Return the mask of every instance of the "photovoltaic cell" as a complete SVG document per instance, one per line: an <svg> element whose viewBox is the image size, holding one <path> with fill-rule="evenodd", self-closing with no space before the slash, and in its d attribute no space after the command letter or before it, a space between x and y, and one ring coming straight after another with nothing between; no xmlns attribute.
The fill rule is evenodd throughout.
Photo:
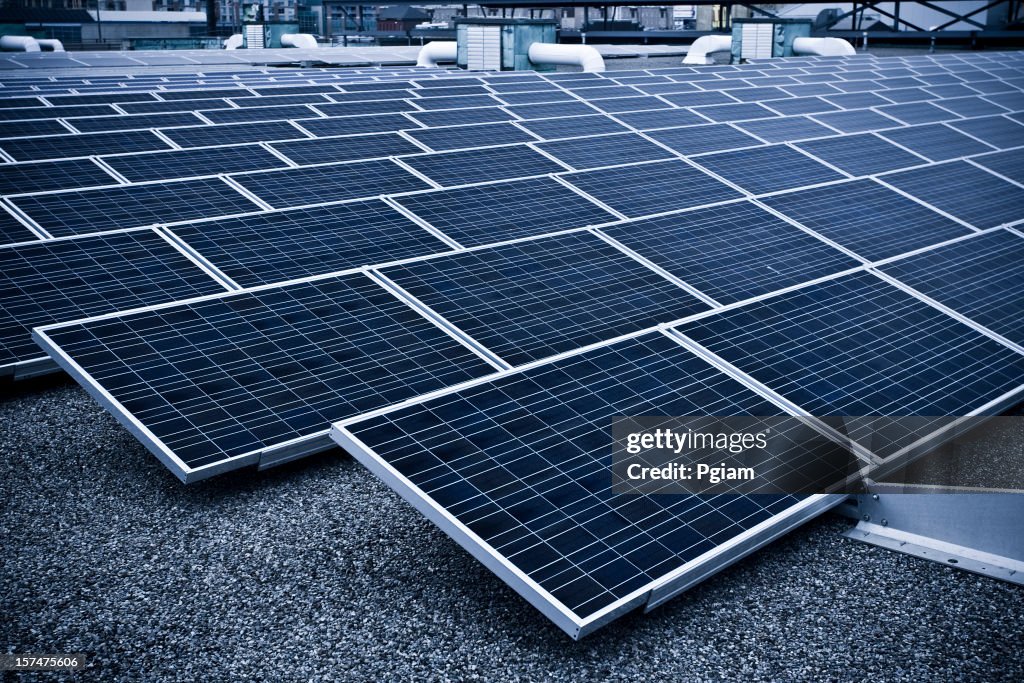
<svg viewBox="0 0 1024 683"><path fill-rule="evenodd" d="M39 136L59 134L65 134L70 131L56 120L32 120L30 121L0 121L0 138L16 137Z"/></svg>
<svg viewBox="0 0 1024 683"><path fill-rule="evenodd" d="M854 176L870 175L923 164L927 161L873 134L866 133L800 142L796 145L818 158Z"/></svg>
<svg viewBox="0 0 1024 683"><path fill-rule="evenodd" d="M307 136L294 126L284 120L238 124L208 125L162 130L161 133L182 147L199 147L229 144L306 138Z"/></svg>
<svg viewBox="0 0 1024 683"><path fill-rule="evenodd" d="M1003 149L1024 146L1024 126L1008 118L1000 116L990 116L992 117L977 118L951 122L950 125L958 130L977 138L997 148Z"/></svg>
<svg viewBox="0 0 1024 683"><path fill-rule="evenodd" d="M300 165L332 162L336 162L392 156L422 152L421 148L396 133L379 134L331 138L309 139L274 144L273 148Z"/></svg>
<svg viewBox="0 0 1024 683"><path fill-rule="evenodd" d="M852 133L879 130L903 126L902 123L871 110L854 110L839 112L829 112L813 115L816 120L844 133Z"/></svg>
<svg viewBox="0 0 1024 683"><path fill-rule="evenodd" d="M31 340L31 329L36 326L209 294L223 292L224 288L151 229L64 240L51 240L0 248L0 346L0 367L47 355Z"/></svg>
<svg viewBox="0 0 1024 683"><path fill-rule="evenodd" d="M0 195L37 192L53 190L117 184L113 177L89 159L72 159L34 163L0 164Z"/></svg>
<svg viewBox="0 0 1024 683"><path fill-rule="evenodd" d="M1024 150L1014 150L975 157L974 162L1019 183L1024 184Z"/></svg>
<svg viewBox="0 0 1024 683"><path fill-rule="evenodd" d="M842 179L843 175L791 148L779 145L720 153L698 157L695 161L722 177L754 194L759 194Z"/></svg>
<svg viewBox="0 0 1024 683"><path fill-rule="evenodd" d="M790 496L756 496L614 495L608 482L612 456L608 429L614 415L775 415L778 409L661 334L649 334L493 380L342 427L363 446L349 449L373 471L380 472L370 460L384 463L407 482L399 490L428 499L451 514L479 542L534 583L581 621L798 502Z"/></svg>
<svg viewBox="0 0 1024 683"><path fill-rule="evenodd" d="M428 184L391 161L386 159L305 167L239 175L233 177L237 182L274 208L280 208L374 196L429 188Z"/></svg>
<svg viewBox="0 0 1024 683"><path fill-rule="evenodd" d="M102 158L105 162L128 180L134 182L180 178L199 175L207 175L286 167L285 162L259 145L242 145L116 156Z"/></svg>
<svg viewBox="0 0 1024 683"><path fill-rule="evenodd" d="M745 201L605 227L602 231L720 303L732 303L860 266L860 262L755 205Z"/></svg>
<svg viewBox="0 0 1024 683"><path fill-rule="evenodd" d="M232 218L174 226L173 232L196 251L240 285L247 287L324 274L356 267L445 251L450 247L379 199L328 206L320 206L276 212L265 212Z"/></svg>
<svg viewBox="0 0 1024 683"><path fill-rule="evenodd" d="M916 102L910 103L890 105L878 108L878 111L907 124L920 124L944 121L958 118L958 116L929 102Z"/></svg>
<svg viewBox="0 0 1024 683"><path fill-rule="evenodd" d="M582 102L575 102L511 106L505 107L508 111L523 119L542 119L589 115L601 112L596 109Z"/></svg>
<svg viewBox="0 0 1024 683"><path fill-rule="evenodd" d="M265 448L325 431L330 422L489 373L491 367L361 272L274 288L235 294L128 315L49 328L45 335L86 373L94 390L98 385L123 407L120 419L140 422L153 435L147 444L186 481L203 476L193 470L205 466L231 467L254 463Z"/></svg>
<svg viewBox="0 0 1024 683"><path fill-rule="evenodd" d="M218 178L193 180L75 191L14 197L10 201L55 237L186 220L252 211L259 207Z"/></svg>
<svg viewBox="0 0 1024 683"><path fill-rule="evenodd" d="M664 162L567 174L563 178L582 190L626 216L635 217L734 199L743 196L740 192L680 160L673 160Z"/></svg>
<svg viewBox="0 0 1024 683"><path fill-rule="evenodd" d="M415 121L427 127L456 126L479 123L506 121L515 119L514 115L499 107L489 107L463 110L450 110L415 112L409 112L407 121ZM416 128L415 124L403 126L407 128Z"/></svg>
<svg viewBox="0 0 1024 683"><path fill-rule="evenodd" d="M315 118L298 119L294 122L314 135L322 137L381 132L391 132L406 129L415 129L419 127L416 123L401 114L382 114L373 116L357 117Z"/></svg>
<svg viewBox="0 0 1024 683"><path fill-rule="evenodd" d="M605 116L597 115L595 116L569 117L561 119L550 119L520 122L520 126L547 140L598 135L606 133L626 132L628 129L624 126Z"/></svg>
<svg viewBox="0 0 1024 683"><path fill-rule="evenodd" d="M774 100L763 103L765 106L784 115L796 115L816 113L832 111L839 111L839 107L818 97L800 97L786 100Z"/></svg>
<svg viewBox="0 0 1024 683"><path fill-rule="evenodd" d="M180 113L107 116L75 119L73 124L75 129L84 133L120 131L125 130L144 130L154 128L181 126L196 126L203 122L190 112L178 112ZM61 133L67 133L64 129Z"/></svg>
<svg viewBox="0 0 1024 683"><path fill-rule="evenodd" d="M933 102L938 106L965 117L969 117L1002 114L1008 110L980 97L969 97L944 100L940 100Z"/></svg>
<svg viewBox="0 0 1024 683"><path fill-rule="evenodd" d="M697 298L590 233L572 233L435 258L383 269L385 275L513 366L532 361L682 317L709 308Z"/></svg>
<svg viewBox="0 0 1024 683"><path fill-rule="evenodd" d="M627 125L640 130L646 130L694 125L707 123L707 120L687 109L673 109L668 110L622 113L616 114L616 118Z"/></svg>
<svg viewBox="0 0 1024 683"><path fill-rule="evenodd" d="M0 207L0 245L9 244L26 241L35 240L39 238L30 230L21 223L10 213L7 210Z"/></svg>
<svg viewBox="0 0 1024 683"><path fill-rule="evenodd" d="M199 113L214 124L221 124L242 123L264 121L281 121L316 117L317 115L312 109L304 105L286 105L284 106L254 107L239 109L223 109L203 110Z"/></svg>
<svg viewBox="0 0 1024 683"><path fill-rule="evenodd" d="M651 131L647 133L648 136L684 155L688 155L760 145L761 141L727 124L708 124L710 125L694 126Z"/></svg>
<svg viewBox="0 0 1024 683"><path fill-rule="evenodd" d="M50 119L109 115L118 113L113 107L106 105L89 105L85 106L71 106L28 108L6 108L0 107L0 121L10 121L36 119Z"/></svg>
<svg viewBox="0 0 1024 683"><path fill-rule="evenodd" d="M930 124L909 127L888 131L881 131L880 135L933 161L941 161L990 151L994 148L942 124Z"/></svg>
<svg viewBox="0 0 1024 683"><path fill-rule="evenodd" d="M317 104L314 108L326 115L335 117L386 113L393 113L419 111L416 107L404 100L388 100L381 101Z"/></svg>
<svg viewBox="0 0 1024 683"><path fill-rule="evenodd" d="M882 177L885 182L948 213L978 228L994 227L1006 223L1014 223L1024 219L1024 188L1001 179L964 161L956 161L948 163L889 174Z"/></svg>
<svg viewBox="0 0 1024 683"><path fill-rule="evenodd" d="M122 132L23 138L0 141L0 147L17 161L35 161L39 160L164 149L171 147L149 131L127 131Z"/></svg>
<svg viewBox="0 0 1024 683"><path fill-rule="evenodd" d="M936 248L883 266L881 270L929 297L1016 343L1024 344L1024 242L1024 238L1010 231L997 231Z"/></svg>
<svg viewBox="0 0 1024 683"><path fill-rule="evenodd" d="M694 107L693 111L713 121L718 122L741 121L755 119L764 119L778 116L778 114L756 103L740 103L710 106Z"/></svg>
<svg viewBox="0 0 1024 683"><path fill-rule="evenodd" d="M674 158L674 154L634 133L621 134L562 140L537 144L538 148L574 168L579 170L644 161L651 161Z"/></svg>
<svg viewBox="0 0 1024 683"><path fill-rule="evenodd" d="M1024 357L869 273L854 273L678 326L681 332L814 415L870 416L875 415L963 416L1010 392L1019 388L1024 378Z"/></svg>
<svg viewBox="0 0 1024 683"><path fill-rule="evenodd" d="M443 186L449 186L546 174L564 171L563 167L524 144L485 149L436 153L404 157L404 162Z"/></svg>
<svg viewBox="0 0 1024 683"><path fill-rule="evenodd" d="M737 123L736 125L745 131L768 142L783 142L834 135L834 131L806 117L794 116Z"/></svg>
<svg viewBox="0 0 1024 683"><path fill-rule="evenodd" d="M523 142L536 141L535 137L510 123L501 122L490 124L482 124L435 129L422 129L410 130L407 134L436 151L442 151Z"/></svg>
<svg viewBox="0 0 1024 683"><path fill-rule="evenodd" d="M397 198L400 204L464 246L475 246L612 221L616 217L551 178L536 178L416 194Z"/></svg>
<svg viewBox="0 0 1024 683"><path fill-rule="evenodd" d="M875 182L866 179L777 195L761 200L767 205L870 261L885 259L971 233L970 229Z"/></svg>
<svg viewBox="0 0 1024 683"><path fill-rule="evenodd" d="M679 107L696 107L710 105L737 103L735 99L722 92L711 92L690 92L674 94L665 94L661 97Z"/></svg>

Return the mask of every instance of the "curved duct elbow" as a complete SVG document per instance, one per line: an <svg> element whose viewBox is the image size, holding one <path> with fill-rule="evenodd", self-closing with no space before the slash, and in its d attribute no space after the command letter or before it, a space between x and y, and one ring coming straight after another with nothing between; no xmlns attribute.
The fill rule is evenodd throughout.
<svg viewBox="0 0 1024 683"><path fill-rule="evenodd" d="M40 52L41 48L38 41L34 38L29 36L19 36L5 35L0 37L0 50L5 51L36 52Z"/></svg>
<svg viewBox="0 0 1024 683"><path fill-rule="evenodd" d="M732 40L731 36L727 35L706 35L699 38L692 43L683 61L683 64L707 65L713 63L710 54L716 52L727 51L731 50Z"/></svg>
<svg viewBox="0 0 1024 683"><path fill-rule="evenodd" d="M42 51L63 52L65 51L61 41L57 39L36 39Z"/></svg>
<svg viewBox="0 0 1024 683"><path fill-rule="evenodd" d="M229 50L233 50L241 48L244 43L243 34L233 34L225 40L224 49Z"/></svg>
<svg viewBox="0 0 1024 683"><path fill-rule="evenodd" d="M546 64L580 66L584 72L605 72L605 64L602 56L594 47L586 45L572 45L534 42L530 46L528 52L529 60L535 64Z"/></svg>
<svg viewBox="0 0 1024 683"><path fill-rule="evenodd" d="M318 46L315 38L310 34L290 34L286 33L281 35L281 45L284 47L291 47L305 49L316 49Z"/></svg>
<svg viewBox="0 0 1024 683"><path fill-rule="evenodd" d="M826 56L844 56L857 54L855 50L849 42L843 39L827 37L822 38L799 37L794 39L792 48L795 54Z"/></svg>
<svg viewBox="0 0 1024 683"><path fill-rule="evenodd" d="M423 46L419 52L416 67L437 67L439 62L443 61L448 62L455 62L457 59L457 43L453 41L433 41Z"/></svg>

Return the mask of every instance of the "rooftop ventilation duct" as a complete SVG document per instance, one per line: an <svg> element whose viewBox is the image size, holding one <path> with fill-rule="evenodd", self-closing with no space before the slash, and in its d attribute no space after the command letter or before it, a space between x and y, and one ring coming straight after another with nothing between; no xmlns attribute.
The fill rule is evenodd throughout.
<svg viewBox="0 0 1024 683"><path fill-rule="evenodd" d="M705 65L714 63L709 54L716 52L730 51L732 46L732 37L728 35L706 35L699 38L692 44L683 60L683 64L688 64Z"/></svg>
<svg viewBox="0 0 1024 683"><path fill-rule="evenodd" d="M534 42L529 47L528 52L529 60L535 64L562 65L580 66L584 72L605 72L605 64L602 56L594 47L587 45L574 45Z"/></svg>
<svg viewBox="0 0 1024 683"><path fill-rule="evenodd" d="M829 37L821 38L800 37L794 39L792 45L794 53L800 55L841 56L853 55L857 52L850 43L843 39Z"/></svg>
<svg viewBox="0 0 1024 683"><path fill-rule="evenodd" d="M280 36L280 40L282 47L291 47L305 49L316 49L318 46L315 38L312 34L292 33L285 33Z"/></svg>
<svg viewBox="0 0 1024 683"><path fill-rule="evenodd" d="M437 67L439 61L451 62L455 62L457 58L457 43L453 41L433 41L423 46L418 54L417 67Z"/></svg>
<svg viewBox="0 0 1024 683"><path fill-rule="evenodd" d="M5 51L36 52L40 52L41 48L39 43L35 38L28 36L17 36L5 35L0 37L0 50Z"/></svg>

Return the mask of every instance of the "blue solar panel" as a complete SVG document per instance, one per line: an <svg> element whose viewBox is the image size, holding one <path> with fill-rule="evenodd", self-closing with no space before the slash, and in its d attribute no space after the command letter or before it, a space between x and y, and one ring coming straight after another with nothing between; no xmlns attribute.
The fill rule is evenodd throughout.
<svg viewBox="0 0 1024 683"><path fill-rule="evenodd" d="M494 184L420 193L396 198L399 203L464 246L475 246L612 221L616 217L551 178L543 177Z"/></svg>
<svg viewBox="0 0 1024 683"><path fill-rule="evenodd" d="M903 126L900 122L871 110L854 110L839 112L829 112L813 115L816 120L844 133L852 133L879 130Z"/></svg>
<svg viewBox="0 0 1024 683"><path fill-rule="evenodd" d="M0 141L0 148L17 161L32 161L72 157L165 149L170 149L169 145L149 131L127 131L123 132L22 138Z"/></svg>
<svg viewBox="0 0 1024 683"><path fill-rule="evenodd" d="M691 110L715 122L724 122L771 118L779 115L777 113L757 103L739 103L697 107Z"/></svg>
<svg viewBox="0 0 1024 683"><path fill-rule="evenodd" d="M738 101L721 92L687 92L676 94L666 94L661 96L666 100L679 107L689 107L735 103Z"/></svg>
<svg viewBox="0 0 1024 683"><path fill-rule="evenodd" d="M479 124L437 129L422 129L410 130L407 134L435 151L443 151L531 141L537 140L534 136L509 123L501 122L490 124Z"/></svg>
<svg viewBox="0 0 1024 683"><path fill-rule="evenodd" d="M455 126L479 123L496 122L512 120L516 117L502 108L494 107L460 110L447 110L423 112L412 112L408 113L408 118L428 127ZM405 128L414 128L416 125L406 125Z"/></svg>
<svg viewBox="0 0 1024 683"><path fill-rule="evenodd" d="M565 170L562 166L523 144L485 149L437 153L405 157L403 161L442 186L449 186L553 173Z"/></svg>
<svg viewBox="0 0 1024 683"><path fill-rule="evenodd" d="M513 366L677 319L708 308L702 301L590 233L573 233L446 256L384 269L384 274Z"/></svg>
<svg viewBox="0 0 1024 683"><path fill-rule="evenodd" d="M440 252L450 248L443 242L384 202L375 199L330 206L320 206L276 212L267 212L232 218L174 226L172 232L238 284L247 287L329 273L355 267Z"/></svg>
<svg viewBox="0 0 1024 683"><path fill-rule="evenodd" d="M319 94L294 94L290 95L255 97L240 98L236 100L232 99L232 102L239 107L244 108L288 105L309 104L322 104L331 101L331 99Z"/></svg>
<svg viewBox="0 0 1024 683"><path fill-rule="evenodd" d="M257 142L306 138L307 136L297 128L286 121L269 121L237 124L191 126L183 128L162 130L161 133L182 147L194 147L213 146L236 143Z"/></svg>
<svg viewBox="0 0 1024 683"><path fill-rule="evenodd" d="M960 117L929 102L916 102L910 103L890 105L878 108L878 111L907 124L921 124L952 120Z"/></svg>
<svg viewBox="0 0 1024 683"><path fill-rule="evenodd" d="M854 176L869 175L924 164L926 160L896 146L873 134L867 133L800 142L798 147Z"/></svg>
<svg viewBox="0 0 1024 683"><path fill-rule="evenodd" d="M739 198L742 194L681 160L673 160L655 163L569 174L563 178L612 208L629 217L635 217Z"/></svg>
<svg viewBox="0 0 1024 683"><path fill-rule="evenodd" d="M761 141L727 124L708 124L710 125L693 126L651 131L646 135L684 155L689 155L761 145Z"/></svg>
<svg viewBox="0 0 1024 683"><path fill-rule="evenodd" d="M682 333L814 415L887 416L962 416L981 408L1024 383L1024 357L869 273L854 273L678 326Z"/></svg>
<svg viewBox="0 0 1024 683"><path fill-rule="evenodd" d="M121 130L143 130L147 129L180 126L197 126L203 122L191 112L178 112L180 113L107 116L75 119L73 123L75 129L84 133L116 131ZM66 133L67 129L54 132Z"/></svg>
<svg viewBox="0 0 1024 683"><path fill-rule="evenodd" d="M759 194L842 179L843 175L787 146L775 145L764 147L711 154L699 157L696 162L729 181L754 194Z"/></svg>
<svg viewBox="0 0 1024 683"><path fill-rule="evenodd" d="M870 180L866 179L777 195L763 199L764 203L870 261L880 260L968 234L972 231L962 225Z"/></svg>
<svg viewBox="0 0 1024 683"><path fill-rule="evenodd" d="M243 123L265 121L281 121L295 119L315 118L317 114L309 107L304 105L287 105L283 106L256 107L240 109L228 109L204 110L200 112L202 116L215 124Z"/></svg>
<svg viewBox="0 0 1024 683"><path fill-rule="evenodd" d="M113 177L90 159L72 159L70 160L48 161L36 163L0 164L0 195L37 192L53 190L117 184Z"/></svg>
<svg viewBox="0 0 1024 683"><path fill-rule="evenodd" d="M752 121L747 121L736 124L739 128L769 142L783 142L834 135L834 131L808 118L800 116Z"/></svg>
<svg viewBox="0 0 1024 683"><path fill-rule="evenodd" d="M1019 183L1024 184L1024 150L1014 150L975 157L974 162Z"/></svg>
<svg viewBox="0 0 1024 683"><path fill-rule="evenodd" d="M744 201L605 227L601 230L721 304L728 304L860 266L860 262L755 205Z"/></svg>
<svg viewBox="0 0 1024 683"><path fill-rule="evenodd" d="M237 182L272 207L279 208L375 196L382 194L427 189L428 184L390 160L376 160L286 169L278 171L258 172L233 176Z"/></svg>
<svg viewBox="0 0 1024 683"><path fill-rule="evenodd" d="M1007 117L996 116L979 118L950 122L949 125L984 142L1001 149L1007 149L1015 147L1024 146L1024 126Z"/></svg>
<svg viewBox="0 0 1024 683"><path fill-rule="evenodd" d="M41 357L46 355L31 339L31 329L36 326L209 294L223 292L224 288L151 229L64 240L51 240L0 248L0 346L0 367Z"/></svg>
<svg viewBox="0 0 1024 683"><path fill-rule="evenodd" d="M857 92L823 96L823 99L844 109L850 110L863 109L890 104L890 102L877 94L869 92Z"/></svg>
<svg viewBox="0 0 1024 683"><path fill-rule="evenodd" d="M286 167L285 161L258 145L243 145L117 156L105 157L103 161L131 182L137 182L236 172Z"/></svg>
<svg viewBox="0 0 1024 683"><path fill-rule="evenodd" d="M14 121L34 119L51 119L75 117L99 116L119 113L113 107L106 105L87 105L80 106L41 107L35 108L0 108L0 120L7 121ZM139 106L127 104L123 107Z"/></svg>
<svg viewBox="0 0 1024 683"><path fill-rule="evenodd" d="M503 102L489 95L468 95L470 96L438 97L422 98L415 100L415 106L425 110L466 109L471 108L500 106Z"/></svg>
<svg viewBox="0 0 1024 683"><path fill-rule="evenodd" d="M818 97L801 97L785 100L774 100L766 102L763 105L783 115L795 115L834 111L838 111L839 107Z"/></svg>
<svg viewBox="0 0 1024 683"><path fill-rule="evenodd" d="M676 154L633 133L625 133L540 143L536 147L574 168L579 170L644 161L650 161L674 158Z"/></svg>
<svg viewBox="0 0 1024 683"><path fill-rule="evenodd" d="M1024 343L1024 238L1010 231L997 231L933 249L883 266L882 271L944 305L1016 343Z"/></svg>
<svg viewBox="0 0 1024 683"><path fill-rule="evenodd" d="M671 105L656 97L639 96L635 97L621 97L610 99L595 100L591 103L599 109L607 113L632 112L639 111L673 109Z"/></svg>
<svg viewBox="0 0 1024 683"><path fill-rule="evenodd" d="M1024 188L1005 181L966 162L957 161L943 164L889 174L882 177L885 182L950 214L979 228L986 228L1024 220Z"/></svg>
<svg viewBox="0 0 1024 683"><path fill-rule="evenodd" d="M182 112L189 112L197 110L225 110L234 111L226 101L220 100L208 100L194 101L183 101L125 103L118 106L128 114L136 115L143 114L149 115ZM111 111L89 113L88 116L116 113ZM273 109L272 106L265 109Z"/></svg>
<svg viewBox="0 0 1024 683"><path fill-rule="evenodd" d="M616 114L616 118L628 125L639 130L648 130L662 128L669 128L707 123L707 120L691 111L686 109L673 109L671 110L664 110Z"/></svg>
<svg viewBox="0 0 1024 683"><path fill-rule="evenodd" d="M161 91L158 93L161 98L168 101L183 100L195 100L229 98L254 97L254 94L245 89L238 87L233 88L194 90Z"/></svg>
<svg viewBox="0 0 1024 683"><path fill-rule="evenodd" d="M935 104L950 111L965 117L981 116L1001 114L1006 113L1006 109L988 101L980 97L970 97L936 101Z"/></svg>
<svg viewBox="0 0 1024 683"><path fill-rule="evenodd" d="M523 121L518 125L547 140L597 135L608 133L627 132L627 128L608 117L600 115L593 116L571 117L560 119L550 119L531 121Z"/></svg>
<svg viewBox="0 0 1024 683"><path fill-rule="evenodd" d="M38 239L37 235L21 223L10 213L7 210L0 207L0 245L29 241Z"/></svg>
<svg viewBox="0 0 1024 683"><path fill-rule="evenodd" d="M538 605L556 601L575 618L560 625L576 637L580 635L580 623L748 529L795 505L799 499L787 496L614 495L610 487L611 443L607 431L614 415L775 415L778 409L732 379L714 369L663 335L649 334L490 381L381 415L347 424L343 429L359 441L343 443L375 473L389 467L402 478L384 476L404 495L430 501L454 517L477 557L501 557L488 566L513 566L546 593L535 594L520 581L512 583ZM511 581L510 572L498 575Z"/></svg>
<svg viewBox="0 0 1024 683"><path fill-rule="evenodd" d="M147 445L185 480L205 476L194 469L206 466L215 471L254 463L263 449L323 432L334 421L492 372L493 368L361 272L270 289L234 294L148 311L51 328L44 334L82 369L79 373L95 393L99 387L120 404L119 419L148 429Z"/></svg>
<svg viewBox="0 0 1024 683"><path fill-rule="evenodd" d="M296 119L295 123L316 136L325 137L380 132L391 132L406 129L415 129L419 126L410 119L401 114L381 114L362 117L312 118Z"/></svg>
<svg viewBox="0 0 1024 683"><path fill-rule="evenodd" d="M375 158L422 152L421 148L396 133L383 133L379 134L302 140L272 144L273 148L296 163L301 165Z"/></svg>
<svg viewBox="0 0 1024 683"><path fill-rule="evenodd" d="M557 118L573 116L592 115L601 111L582 102L576 102L509 106L505 108L520 118L528 120L533 119L540 119Z"/></svg>
<svg viewBox="0 0 1024 683"><path fill-rule="evenodd" d="M10 201L55 237L187 220L253 211L259 207L220 179L213 178L75 191L14 197Z"/></svg>
<svg viewBox="0 0 1024 683"><path fill-rule="evenodd" d="M0 138L16 137L39 136L59 134L65 134L70 131L56 120L33 120L31 121L0 121Z"/></svg>
<svg viewBox="0 0 1024 683"><path fill-rule="evenodd" d="M990 151L994 148L942 124L930 124L909 127L888 131L881 131L880 135L933 161L941 161Z"/></svg>

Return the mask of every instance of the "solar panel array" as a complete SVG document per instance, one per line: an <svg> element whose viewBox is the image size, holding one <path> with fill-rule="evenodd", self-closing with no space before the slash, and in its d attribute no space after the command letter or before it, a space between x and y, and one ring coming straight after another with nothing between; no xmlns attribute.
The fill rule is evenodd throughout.
<svg viewBox="0 0 1024 683"><path fill-rule="evenodd" d="M993 413L1020 399L1024 378L1021 272L1024 208L1024 55L974 52L960 55L785 60L739 65L580 73L476 73L399 69L127 73L122 77L0 75L0 232L3 267L4 368L15 377L41 371L44 357L25 341L32 326L36 341L186 482L249 464L266 466L316 452L336 440L575 638L640 604L654 605L834 503L835 496L612 496L608 429L615 414L957 415ZM898 454L900 443L861 456L873 462Z"/></svg>

